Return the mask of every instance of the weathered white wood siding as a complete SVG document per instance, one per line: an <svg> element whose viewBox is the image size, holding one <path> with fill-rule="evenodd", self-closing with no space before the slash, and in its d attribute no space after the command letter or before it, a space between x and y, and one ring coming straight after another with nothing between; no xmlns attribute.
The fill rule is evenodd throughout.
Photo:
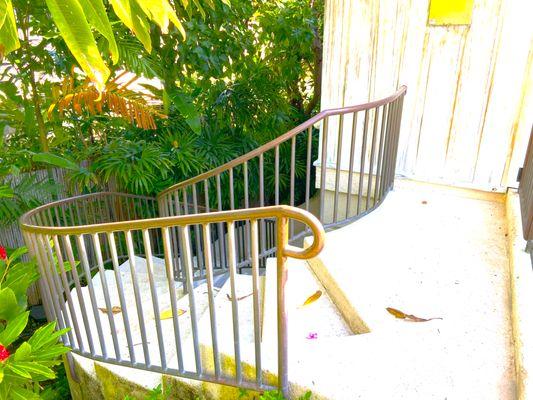
<svg viewBox="0 0 533 400"><path fill-rule="evenodd" d="M326 0L325 23L322 109L351 105L389 95L400 85L407 84L408 92L405 100L397 170L399 174L417 179L489 190L502 190L508 186L514 186L517 170L521 166L533 122L533 0L475 0L471 24L467 26L428 26L427 21L429 0ZM328 160L334 159L336 129L332 126L329 133Z"/></svg>

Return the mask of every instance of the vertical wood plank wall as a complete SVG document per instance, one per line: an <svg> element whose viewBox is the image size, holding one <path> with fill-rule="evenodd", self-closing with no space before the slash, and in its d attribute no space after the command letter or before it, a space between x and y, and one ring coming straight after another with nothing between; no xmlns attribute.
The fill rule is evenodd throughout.
<svg viewBox="0 0 533 400"><path fill-rule="evenodd" d="M475 0L471 24L467 26L427 26L429 0L326 0L323 68L322 109L356 104L388 95L403 83L409 87L405 100L397 170L399 174L416 179L488 190L502 191L508 186L516 186L516 174L523 161L533 120L533 0ZM334 158L336 136L333 126L329 133L328 160Z"/></svg>

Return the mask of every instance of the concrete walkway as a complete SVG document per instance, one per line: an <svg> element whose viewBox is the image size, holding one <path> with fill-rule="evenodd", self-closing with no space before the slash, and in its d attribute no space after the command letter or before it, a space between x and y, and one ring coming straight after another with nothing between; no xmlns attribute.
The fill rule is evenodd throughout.
<svg viewBox="0 0 533 400"><path fill-rule="evenodd" d="M310 371L304 366L326 359L332 360L319 369L332 371L322 376L316 373L312 383L315 392L328 398L343 399L456 399L495 400L516 398L512 341L504 195L399 181L382 206L369 215L350 225L327 234L326 246L313 268L325 287L341 294L337 301L340 310L348 320L363 322L370 332L331 343L329 348L323 346L310 356L296 363L307 372L297 371L291 380L301 382ZM422 318L443 318L425 322L410 322L396 318L385 310L388 306ZM341 352L340 356L326 356ZM350 377L349 385L343 384Z"/></svg>

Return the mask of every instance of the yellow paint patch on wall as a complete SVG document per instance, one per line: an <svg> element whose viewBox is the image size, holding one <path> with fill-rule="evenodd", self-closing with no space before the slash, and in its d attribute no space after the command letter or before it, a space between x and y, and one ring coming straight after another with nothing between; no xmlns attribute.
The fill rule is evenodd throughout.
<svg viewBox="0 0 533 400"><path fill-rule="evenodd" d="M473 5L473 0L430 0L429 10L428 23L430 25L469 25L471 21Z"/></svg>

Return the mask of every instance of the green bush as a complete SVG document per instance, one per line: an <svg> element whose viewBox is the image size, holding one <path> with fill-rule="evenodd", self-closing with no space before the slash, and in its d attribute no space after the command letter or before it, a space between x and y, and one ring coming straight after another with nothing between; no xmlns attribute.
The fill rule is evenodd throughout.
<svg viewBox="0 0 533 400"><path fill-rule="evenodd" d="M43 389L41 382L56 378L56 374L52 368L61 362L60 356L68 352L68 348L58 343L58 338L68 330L55 331L55 322L49 323L36 330L26 342L18 340L28 323L29 311L27 311L27 290L38 278L35 260L25 262L20 259L28 250L24 247L17 249L8 256L5 248L0 246L0 400L9 399L21 400L26 399L40 399Z"/></svg>

